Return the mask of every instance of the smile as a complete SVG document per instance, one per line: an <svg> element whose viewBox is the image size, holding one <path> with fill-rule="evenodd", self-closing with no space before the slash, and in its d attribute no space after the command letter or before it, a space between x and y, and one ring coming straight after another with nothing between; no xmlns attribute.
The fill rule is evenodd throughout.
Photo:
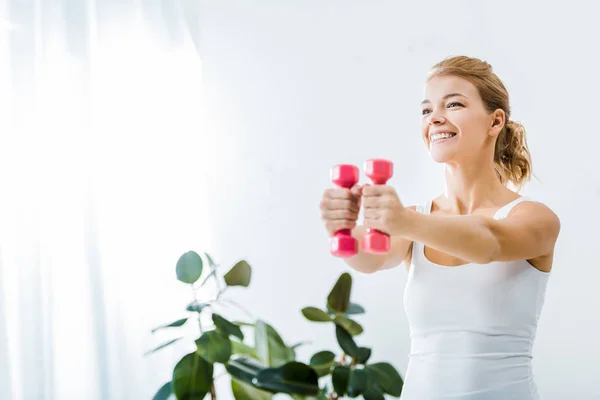
<svg viewBox="0 0 600 400"><path fill-rule="evenodd" d="M430 139L432 143L438 143L452 138L456 136L456 133L450 132L443 132L439 133L435 133L430 135Z"/></svg>

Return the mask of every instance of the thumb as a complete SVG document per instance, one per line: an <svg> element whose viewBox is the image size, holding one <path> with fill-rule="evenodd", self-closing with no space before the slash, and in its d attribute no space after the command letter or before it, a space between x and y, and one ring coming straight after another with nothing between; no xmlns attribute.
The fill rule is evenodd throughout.
<svg viewBox="0 0 600 400"><path fill-rule="evenodd" d="M362 194L362 186L357 184L351 188L351 193L355 196L360 197Z"/></svg>

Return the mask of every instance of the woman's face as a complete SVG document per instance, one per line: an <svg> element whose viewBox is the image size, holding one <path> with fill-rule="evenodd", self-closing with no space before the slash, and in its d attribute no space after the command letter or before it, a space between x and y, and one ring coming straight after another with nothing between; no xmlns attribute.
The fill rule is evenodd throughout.
<svg viewBox="0 0 600 400"><path fill-rule="evenodd" d="M453 76L441 76L431 79L427 84L425 90L425 99L422 104L422 121L421 125L423 138L433 159L438 163L458 162L473 159L473 156L481 155L483 150L495 145L495 137L502 129L504 114L501 110L491 114L486 110L476 87L465 79ZM502 120L498 120L498 115Z"/></svg>

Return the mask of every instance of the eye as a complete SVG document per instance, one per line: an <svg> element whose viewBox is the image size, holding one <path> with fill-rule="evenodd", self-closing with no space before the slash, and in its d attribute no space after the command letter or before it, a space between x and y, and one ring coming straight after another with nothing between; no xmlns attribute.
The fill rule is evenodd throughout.
<svg viewBox="0 0 600 400"><path fill-rule="evenodd" d="M464 105L458 102L453 102L449 104L448 103L448 108L451 108L455 106L464 107Z"/></svg>
<svg viewBox="0 0 600 400"><path fill-rule="evenodd" d="M423 109L422 111L422 115L425 115L431 112L431 110L427 109Z"/></svg>

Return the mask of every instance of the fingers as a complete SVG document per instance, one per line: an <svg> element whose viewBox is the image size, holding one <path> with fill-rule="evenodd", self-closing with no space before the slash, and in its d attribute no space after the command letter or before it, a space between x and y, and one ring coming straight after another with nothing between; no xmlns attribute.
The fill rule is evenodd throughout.
<svg viewBox="0 0 600 400"><path fill-rule="evenodd" d="M325 223L326 228L330 235L332 235L336 232L345 229L353 230L356 226L356 222L355 221L345 220L330 220Z"/></svg>
<svg viewBox="0 0 600 400"><path fill-rule="evenodd" d="M365 210L370 209L384 208L393 205L393 197L386 195L382 195L380 196L365 196L363 200Z"/></svg>
<svg viewBox="0 0 600 400"><path fill-rule="evenodd" d="M347 209L343 209L329 210L326 209L322 211L322 218L326 220L345 220L356 221L358 218L358 211L355 211Z"/></svg>

